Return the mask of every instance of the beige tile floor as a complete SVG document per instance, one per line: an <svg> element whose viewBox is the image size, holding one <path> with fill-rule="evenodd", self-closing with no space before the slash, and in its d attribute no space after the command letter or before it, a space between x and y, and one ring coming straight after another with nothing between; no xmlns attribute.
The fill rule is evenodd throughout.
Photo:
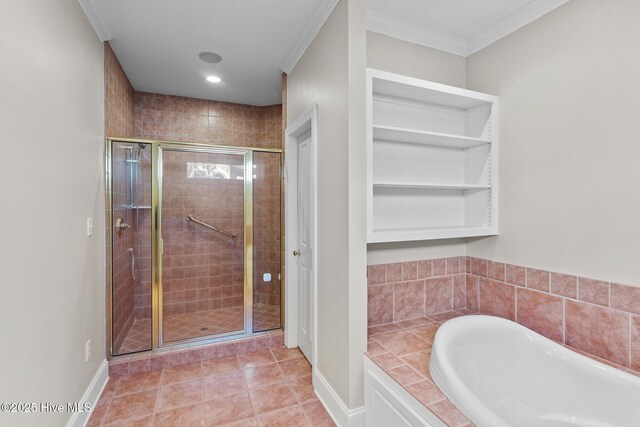
<svg viewBox="0 0 640 427"><path fill-rule="evenodd" d="M233 307L223 309L211 310L165 316L163 325L164 331L164 341L169 342L182 340L190 338L214 335L227 332L242 330L244 326L244 307ZM122 345L118 354L123 354L151 349L151 319L136 319ZM261 331L275 329L280 327L280 306L275 306L258 304L253 307L254 319L254 331Z"/></svg>
<svg viewBox="0 0 640 427"><path fill-rule="evenodd" d="M114 427L133 426L181 426L262 426L311 426L322 427L335 425L314 393L311 383L311 367L298 349L275 348L221 358L122 377L111 377L88 423L89 427L104 426Z"/></svg>

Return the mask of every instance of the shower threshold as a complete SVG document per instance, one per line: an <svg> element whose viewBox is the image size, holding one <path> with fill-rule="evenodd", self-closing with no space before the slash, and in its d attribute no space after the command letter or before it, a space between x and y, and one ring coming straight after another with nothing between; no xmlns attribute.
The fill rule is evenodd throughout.
<svg viewBox="0 0 640 427"><path fill-rule="evenodd" d="M185 313L165 315L163 324L164 342L168 344L201 337L205 339L211 336L237 331L240 336L244 331L244 307L231 307L219 309L207 310ZM151 346L150 332L151 328L151 318L135 319L120 349L119 354L124 354L150 350ZM253 305L254 313L254 331L263 331L280 328L280 306L260 304Z"/></svg>

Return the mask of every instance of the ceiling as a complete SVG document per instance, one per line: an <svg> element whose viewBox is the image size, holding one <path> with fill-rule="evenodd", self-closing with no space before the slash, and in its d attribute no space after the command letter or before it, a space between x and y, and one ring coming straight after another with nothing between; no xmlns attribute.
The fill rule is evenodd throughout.
<svg viewBox="0 0 640 427"><path fill-rule="evenodd" d="M281 67L296 43L305 33L307 27L323 9L328 0L95 0L93 5L99 8L109 33L110 43L135 90L256 105L271 105L281 103ZM222 56L222 62L215 64L203 62L197 55L203 51L212 51ZM221 83L213 84L204 80L209 75L215 75L223 79Z"/></svg>
<svg viewBox="0 0 640 427"><path fill-rule="evenodd" d="M434 48L465 57L481 49L564 4L570 0L392 0L368 0L367 25L370 30Z"/></svg>
<svg viewBox="0 0 640 427"><path fill-rule="evenodd" d="M109 40L135 90L255 105L271 105L281 103L281 73L291 71L336 5L337 0L78 0L101 40ZM367 26L370 30L458 55L467 56L560 6L570 0L367 0ZM221 63L213 64L204 62L197 57L201 51L215 52L223 58ZM223 81L214 85L204 79L209 75L219 76Z"/></svg>

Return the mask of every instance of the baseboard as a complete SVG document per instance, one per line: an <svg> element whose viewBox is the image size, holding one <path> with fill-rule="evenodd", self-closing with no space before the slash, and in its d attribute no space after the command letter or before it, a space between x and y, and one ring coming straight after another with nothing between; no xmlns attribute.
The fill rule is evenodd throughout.
<svg viewBox="0 0 640 427"><path fill-rule="evenodd" d="M92 411L86 412L74 412L67 423L67 427L85 427L87 424L100 397L103 390L106 385L109 378L108 373L108 363L105 358L79 402L80 404L89 403L91 404Z"/></svg>
<svg viewBox="0 0 640 427"><path fill-rule="evenodd" d="M364 405L358 408L350 410L334 390L328 382L317 369L313 369L313 387L318 397L335 423L339 427L365 427L365 415L366 413Z"/></svg>

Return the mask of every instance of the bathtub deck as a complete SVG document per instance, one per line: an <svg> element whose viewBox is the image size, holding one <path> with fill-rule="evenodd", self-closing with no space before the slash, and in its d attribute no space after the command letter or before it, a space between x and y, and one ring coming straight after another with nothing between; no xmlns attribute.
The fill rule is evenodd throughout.
<svg viewBox="0 0 640 427"><path fill-rule="evenodd" d="M368 349L365 355L446 424L451 427L469 427L474 425L452 402L448 400L433 381L429 373L429 363L432 343L436 332L440 325L451 318L477 313L467 309L461 309L441 314L377 326L369 327ZM611 366L640 376L639 373L579 350L566 346L571 350Z"/></svg>

